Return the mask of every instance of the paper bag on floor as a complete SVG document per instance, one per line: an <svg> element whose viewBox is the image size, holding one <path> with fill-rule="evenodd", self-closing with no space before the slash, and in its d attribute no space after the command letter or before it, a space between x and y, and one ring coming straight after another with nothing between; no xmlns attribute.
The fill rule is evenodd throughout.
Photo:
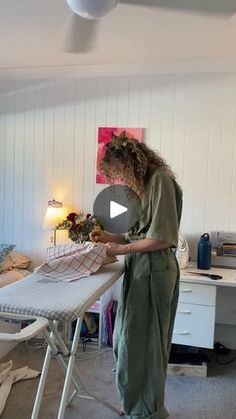
<svg viewBox="0 0 236 419"><path fill-rule="evenodd" d="M27 366L11 371L13 365L12 361L8 361L10 362L0 364L0 384L1 382L0 389L0 417L2 414L8 397L11 390L12 385L16 382L37 377L40 373L41 372L37 371L31 369Z"/></svg>

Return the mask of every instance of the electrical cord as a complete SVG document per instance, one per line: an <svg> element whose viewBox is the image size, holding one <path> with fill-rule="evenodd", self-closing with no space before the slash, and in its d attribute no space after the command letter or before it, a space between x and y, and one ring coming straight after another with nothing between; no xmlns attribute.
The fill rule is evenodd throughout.
<svg viewBox="0 0 236 419"><path fill-rule="evenodd" d="M236 351L233 351L225 346L218 342L216 342L213 350L215 354L215 362L220 365L228 365L232 363L232 362L236 360ZM233 353L235 353L235 357L234 355L233 358L229 359L226 361L221 360L222 357L225 357L223 358L224 360L226 356L227 357Z"/></svg>
<svg viewBox="0 0 236 419"><path fill-rule="evenodd" d="M216 363L219 365L228 365L235 361L236 359L236 355L231 359L227 361L223 362L220 361L220 357L224 356L225 358L225 355L219 354L217 355L216 356Z"/></svg>
<svg viewBox="0 0 236 419"><path fill-rule="evenodd" d="M79 351L79 349L81 350L82 348L78 346L78 352L75 356L76 360L82 361L86 361L92 359L96 359L96 361L99 365L107 367L112 367L112 370L115 370L115 362L113 358L107 356L112 352L112 348L96 349L88 351ZM28 340L24 342L24 344L28 349L33 350L38 349L42 349L46 352L47 344L44 340L45 339L37 339L33 338Z"/></svg>
<svg viewBox="0 0 236 419"><path fill-rule="evenodd" d="M104 366L110 367L114 367L115 365L115 360L110 358L107 359L106 354L109 351L105 351L101 353L97 356L97 358L96 359L98 364ZM109 349L110 353L112 350L113 349Z"/></svg>
<svg viewBox="0 0 236 419"><path fill-rule="evenodd" d="M26 341L25 342L25 346L29 349L45 349L46 343L44 340L45 339L30 339ZM31 342L31 344L28 343Z"/></svg>
<svg viewBox="0 0 236 419"><path fill-rule="evenodd" d="M104 348L104 349L88 351L80 353L76 355L76 359L80 361L86 361L95 358L98 364L105 366L112 367L114 364L114 360L107 357L108 353L111 353L112 349L113 348Z"/></svg>
<svg viewBox="0 0 236 419"><path fill-rule="evenodd" d="M84 356L83 354L84 352L77 355L76 356L77 359L82 360L88 360L96 357L101 354L105 352L107 352L111 350L110 348L106 349L93 351L86 351Z"/></svg>

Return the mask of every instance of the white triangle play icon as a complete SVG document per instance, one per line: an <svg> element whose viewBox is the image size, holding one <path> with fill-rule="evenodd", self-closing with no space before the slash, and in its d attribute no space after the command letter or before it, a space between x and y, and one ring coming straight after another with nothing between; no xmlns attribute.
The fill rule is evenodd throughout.
<svg viewBox="0 0 236 419"><path fill-rule="evenodd" d="M117 216L122 214L129 210L125 207L121 205L116 202L112 201L110 201L110 217L111 219L117 217Z"/></svg>

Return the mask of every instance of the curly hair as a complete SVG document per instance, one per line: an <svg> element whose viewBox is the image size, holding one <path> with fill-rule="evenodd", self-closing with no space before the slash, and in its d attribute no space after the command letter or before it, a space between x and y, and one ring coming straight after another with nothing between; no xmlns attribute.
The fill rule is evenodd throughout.
<svg viewBox="0 0 236 419"><path fill-rule="evenodd" d="M156 168L163 171L168 171L171 176L175 178L174 174L164 159L146 145L140 142L136 139L127 137L125 131L118 136L113 136L111 141L105 145L105 155L101 162L101 169L109 183L114 183L115 180L120 179L124 181L126 185L139 194L143 192L152 174Z"/></svg>

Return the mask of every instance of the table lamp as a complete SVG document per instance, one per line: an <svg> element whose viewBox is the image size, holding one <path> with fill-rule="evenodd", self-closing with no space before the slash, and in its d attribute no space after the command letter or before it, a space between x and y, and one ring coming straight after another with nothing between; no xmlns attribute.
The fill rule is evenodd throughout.
<svg viewBox="0 0 236 419"><path fill-rule="evenodd" d="M45 216L43 226L44 229L48 229L53 230L53 234L51 236L51 244L56 245L56 232L58 224L66 217L66 211L64 207L63 206L62 202L57 201L54 199L48 201L48 205Z"/></svg>

